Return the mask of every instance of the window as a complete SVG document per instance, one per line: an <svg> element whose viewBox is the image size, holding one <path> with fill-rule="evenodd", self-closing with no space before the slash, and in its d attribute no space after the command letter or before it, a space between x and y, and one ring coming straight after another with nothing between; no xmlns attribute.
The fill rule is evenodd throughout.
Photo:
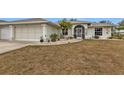
<svg viewBox="0 0 124 93"><path fill-rule="evenodd" d="M102 36L102 28L95 28L95 35L98 36Z"/></svg>
<svg viewBox="0 0 124 93"><path fill-rule="evenodd" d="M62 31L63 35L68 35L68 30L64 30Z"/></svg>

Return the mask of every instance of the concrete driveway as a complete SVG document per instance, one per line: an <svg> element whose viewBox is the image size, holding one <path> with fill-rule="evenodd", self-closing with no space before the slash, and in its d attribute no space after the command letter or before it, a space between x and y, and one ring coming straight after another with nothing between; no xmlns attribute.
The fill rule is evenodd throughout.
<svg viewBox="0 0 124 93"><path fill-rule="evenodd" d="M24 42L17 42L5 41L1 40L3 41L0 40L0 54L4 53L17 49L27 46L28 46L28 43Z"/></svg>
<svg viewBox="0 0 124 93"><path fill-rule="evenodd" d="M54 42L48 42L50 43L46 42L41 43L39 42L29 42L25 41L27 42L21 41L10 41L0 40L0 54L8 52L14 50L24 47L30 45L57 45L70 43L82 41L83 40L74 39L70 39L72 40L62 40Z"/></svg>

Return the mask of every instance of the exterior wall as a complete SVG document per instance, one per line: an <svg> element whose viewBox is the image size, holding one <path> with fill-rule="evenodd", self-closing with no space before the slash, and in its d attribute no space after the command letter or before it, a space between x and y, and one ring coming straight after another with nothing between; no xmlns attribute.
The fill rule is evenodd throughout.
<svg viewBox="0 0 124 93"><path fill-rule="evenodd" d="M47 25L45 24L41 24L42 29L43 33L42 31L42 37L45 42L46 40L47 36L46 38L47 35L46 31L47 33Z"/></svg>
<svg viewBox="0 0 124 93"><path fill-rule="evenodd" d="M55 33L60 36L61 32L61 30L56 28L57 27L55 27L48 25L47 25L46 38L47 40L50 39L50 35Z"/></svg>
<svg viewBox="0 0 124 93"><path fill-rule="evenodd" d="M111 37L111 27L101 27L103 28L102 32L102 36L99 36L100 39L109 39L107 38ZM88 32L89 32L87 36L86 34L86 39L90 39L95 37L95 27L93 28L88 28ZM96 28L97 28L97 27L96 26Z"/></svg>
<svg viewBox="0 0 124 93"><path fill-rule="evenodd" d="M85 39L91 39L95 36L95 32L94 28L88 28L86 29L85 30Z"/></svg>
<svg viewBox="0 0 124 93"><path fill-rule="evenodd" d="M13 25L9 25L11 36L11 40L14 40L15 38L14 26Z"/></svg>
<svg viewBox="0 0 124 93"><path fill-rule="evenodd" d="M100 36L100 39L109 39L107 38L111 37L111 28L109 27L103 27L103 33L102 34L104 35Z"/></svg>

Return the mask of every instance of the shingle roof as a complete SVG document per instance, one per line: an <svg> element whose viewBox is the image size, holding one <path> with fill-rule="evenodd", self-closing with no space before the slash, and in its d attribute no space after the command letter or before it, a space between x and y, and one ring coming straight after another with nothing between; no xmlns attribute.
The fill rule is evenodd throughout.
<svg viewBox="0 0 124 93"><path fill-rule="evenodd" d="M36 23L40 23L43 24L41 23L49 24L53 26L57 26L58 27L58 25L56 25L56 24L49 21L45 19L41 18L29 18L31 19L26 19L13 21L8 21L0 22L0 25L4 25L15 24L29 24Z"/></svg>
<svg viewBox="0 0 124 93"><path fill-rule="evenodd" d="M67 21L73 24L82 24L80 23L86 24L84 23L88 24L92 22L84 21Z"/></svg>
<svg viewBox="0 0 124 93"><path fill-rule="evenodd" d="M26 19L13 21L10 22L25 22L38 21L44 21L48 22L48 20L41 18L28 18Z"/></svg>
<svg viewBox="0 0 124 93"><path fill-rule="evenodd" d="M92 23L90 27L95 27L108 26L115 26L113 24L107 23Z"/></svg>
<svg viewBox="0 0 124 93"><path fill-rule="evenodd" d="M29 18L27 19L20 20L12 21L8 21L0 20L0 25L4 25L15 24L29 24L32 23L30 24L35 23L44 23L49 24L55 26L59 26L57 22L57 24L49 21L45 19L41 18ZM85 21L67 21L70 22L72 24L90 24L89 27L96 27L107 26L111 27L115 25L111 24L105 23L93 23Z"/></svg>

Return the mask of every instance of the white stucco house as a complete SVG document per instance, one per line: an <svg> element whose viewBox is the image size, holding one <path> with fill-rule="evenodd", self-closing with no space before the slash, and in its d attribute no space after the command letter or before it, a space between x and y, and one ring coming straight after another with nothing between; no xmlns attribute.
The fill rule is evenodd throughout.
<svg viewBox="0 0 124 93"><path fill-rule="evenodd" d="M70 21L72 25L72 28L69 30L65 32L62 32L58 24L54 23L44 19L40 18L34 18L32 19L21 20L13 21L0 21L0 39L3 40L11 40L28 41L40 41L41 36L44 40L45 42L48 39L50 39L50 35L54 33L58 34L59 36L62 35L66 37L72 37L78 39L92 39L96 36L99 36L100 39L106 39L112 36L111 35L113 25L105 23L94 23L83 21Z"/></svg>

